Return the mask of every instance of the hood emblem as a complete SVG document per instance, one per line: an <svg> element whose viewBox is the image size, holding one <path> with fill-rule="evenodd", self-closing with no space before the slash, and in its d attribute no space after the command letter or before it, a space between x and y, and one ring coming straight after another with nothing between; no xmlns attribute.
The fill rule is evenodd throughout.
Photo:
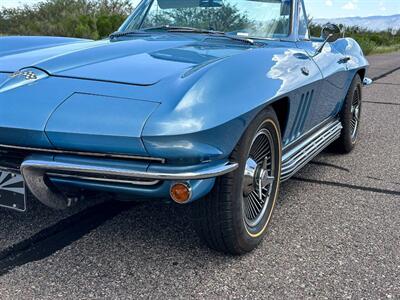
<svg viewBox="0 0 400 300"><path fill-rule="evenodd" d="M8 76L7 80L3 82L0 82L0 93L6 92L14 89L26 86L31 86L35 84L40 80L49 77L47 73L41 70L34 68L27 68L16 72Z"/></svg>
<svg viewBox="0 0 400 300"><path fill-rule="evenodd" d="M10 78L23 77L26 79L24 80L37 80L38 78L38 76L32 71L17 71L9 76Z"/></svg>

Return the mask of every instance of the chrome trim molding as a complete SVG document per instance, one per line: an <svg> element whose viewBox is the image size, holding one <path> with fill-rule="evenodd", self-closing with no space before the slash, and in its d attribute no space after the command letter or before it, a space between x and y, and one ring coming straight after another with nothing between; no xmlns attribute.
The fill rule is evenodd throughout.
<svg viewBox="0 0 400 300"><path fill-rule="evenodd" d="M330 144L334 141L340 136L342 128L342 124L338 121L334 121L321 129L307 139L296 147L284 154L282 160L283 160L282 169L281 180L283 181L287 180L295 174L299 170L303 167L324 149Z"/></svg>
<svg viewBox="0 0 400 300"><path fill-rule="evenodd" d="M161 181L157 180L142 181L138 180L126 180L100 177L88 176L82 176L70 174L54 173L45 173L50 177L54 177L74 179L92 181L107 183L127 184L134 185L149 186L153 186L159 183Z"/></svg>
<svg viewBox="0 0 400 300"><path fill-rule="evenodd" d="M73 155L89 157L102 158L126 159L135 160L157 161L158 162L165 163L165 158L159 158L142 156L138 156L126 154L103 153L91 152L72 151L68 150L49 149L41 148L37 148L21 146L9 145L4 144L0 144L0 148L11 149L26 151L38 152L39 153L58 154Z"/></svg>

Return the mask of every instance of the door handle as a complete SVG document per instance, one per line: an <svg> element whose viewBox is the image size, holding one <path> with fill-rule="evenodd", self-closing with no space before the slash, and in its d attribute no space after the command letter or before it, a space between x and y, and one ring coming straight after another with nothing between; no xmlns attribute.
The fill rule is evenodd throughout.
<svg viewBox="0 0 400 300"><path fill-rule="evenodd" d="M351 59L351 57L347 56L348 57L341 58L338 62L339 64L343 64L348 63Z"/></svg>
<svg viewBox="0 0 400 300"><path fill-rule="evenodd" d="M301 70L302 74L308 76L309 76L310 72L308 68L304 67L302 67Z"/></svg>

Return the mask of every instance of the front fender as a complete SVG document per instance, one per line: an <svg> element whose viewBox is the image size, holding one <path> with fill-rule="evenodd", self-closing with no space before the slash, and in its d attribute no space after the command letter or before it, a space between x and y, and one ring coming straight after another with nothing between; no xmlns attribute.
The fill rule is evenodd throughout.
<svg viewBox="0 0 400 300"><path fill-rule="evenodd" d="M298 60L310 60L304 51L297 48L286 47L270 47L250 49L239 55L233 56L208 66L202 73L196 81L178 101L164 101L148 120L143 131L142 138L149 155L182 160L194 159L200 161L226 157L230 154L251 121L260 110L277 99L291 96L296 89L320 79L321 75L316 65L310 61L311 74L308 78L300 77L302 64L298 64Z"/></svg>
<svg viewBox="0 0 400 300"><path fill-rule="evenodd" d="M349 72L352 74L361 69L368 70L369 64L358 42L351 38L339 39L335 44L335 47L346 56L350 58L347 65L349 70L354 72Z"/></svg>

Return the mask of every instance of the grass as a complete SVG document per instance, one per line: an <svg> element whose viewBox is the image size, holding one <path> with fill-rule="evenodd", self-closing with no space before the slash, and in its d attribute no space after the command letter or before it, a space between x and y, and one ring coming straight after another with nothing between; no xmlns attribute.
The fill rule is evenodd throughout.
<svg viewBox="0 0 400 300"><path fill-rule="evenodd" d="M397 34L393 35L390 29L383 31L378 32L370 31L364 28L356 26L352 27L345 27L341 25L345 30L345 36L350 37L356 40L362 48L365 55L380 54L395 52L400 50L400 30ZM322 27L319 25L311 24L310 28L312 36L318 36L321 32Z"/></svg>
<svg viewBox="0 0 400 300"><path fill-rule="evenodd" d="M394 41L388 41L382 42L371 39L368 35L369 34L365 34L363 35L358 35L352 36L360 45L365 55L382 54L400 51L400 43L398 39Z"/></svg>
<svg viewBox="0 0 400 300"><path fill-rule="evenodd" d="M400 44L394 44L396 45L384 46L378 46L371 51L368 55L379 54L383 54L395 52L400 51Z"/></svg>

